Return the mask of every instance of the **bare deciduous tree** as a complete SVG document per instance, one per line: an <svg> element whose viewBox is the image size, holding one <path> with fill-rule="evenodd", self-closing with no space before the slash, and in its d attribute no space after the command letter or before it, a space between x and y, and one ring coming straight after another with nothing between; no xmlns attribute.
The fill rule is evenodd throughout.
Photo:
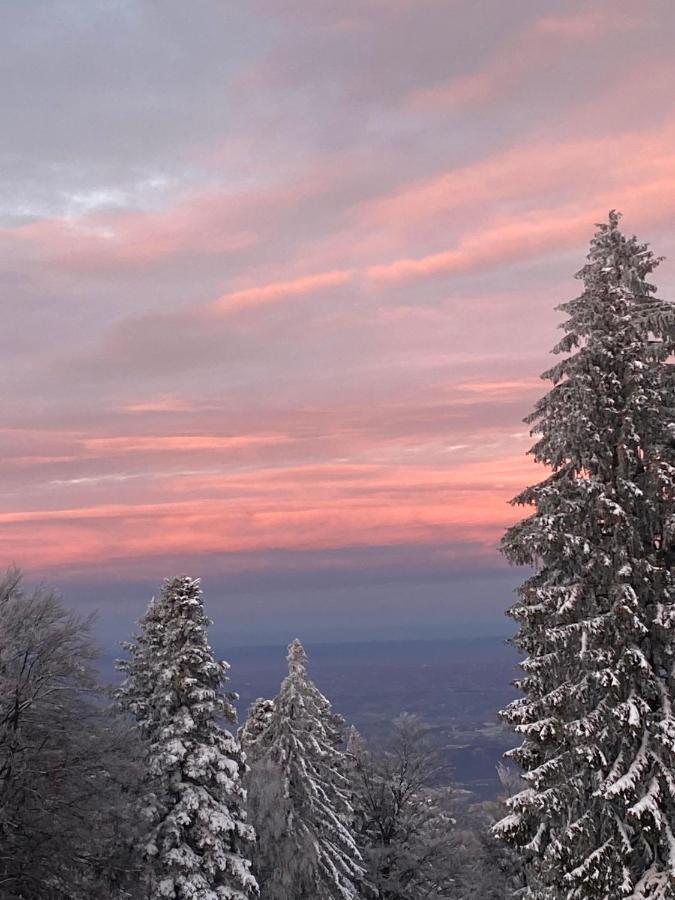
<svg viewBox="0 0 675 900"><path fill-rule="evenodd" d="M440 807L433 792L429 788L445 768L430 738L428 726L417 716L404 713L394 721L392 739L388 750L376 751L369 750L361 738L353 729L349 743L357 816L357 832L360 837L374 895L379 900L439 900L456 896L459 863L453 840L453 820Z"/></svg>
<svg viewBox="0 0 675 900"><path fill-rule="evenodd" d="M97 691L94 662L98 653L90 634L91 621L67 610L55 593L41 588L27 594L22 590L20 572L11 570L0 582L0 872L0 895L7 900L84 900L91 897L124 896L129 874L122 835L129 832L127 796L132 789L133 779L129 740L123 725L110 719Z"/></svg>

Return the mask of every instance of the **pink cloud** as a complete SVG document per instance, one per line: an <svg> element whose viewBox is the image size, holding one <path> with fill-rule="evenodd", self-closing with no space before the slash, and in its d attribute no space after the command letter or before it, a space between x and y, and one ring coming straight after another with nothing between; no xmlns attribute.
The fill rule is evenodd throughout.
<svg viewBox="0 0 675 900"><path fill-rule="evenodd" d="M186 400L186 399L171 395L164 395L142 401L131 402L121 406L120 409L124 412L145 414L148 413L173 413L189 411L194 405Z"/></svg>
<svg viewBox="0 0 675 900"><path fill-rule="evenodd" d="M575 185L566 203L529 210L525 208L466 232L453 248L415 258L401 258L386 262L330 269L309 274L279 279L229 292L194 311L194 315L229 315L356 283L362 275L374 285L462 272L530 258L540 253L580 245L589 234L594 219L603 218L610 207L626 208L644 221L671 209L662 199L672 195L671 187L675 174L675 155L671 150L675 129L670 124L650 132L568 142L557 145L527 142L489 159L407 186L395 194L364 202L354 208L351 219L355 228L364 235L385 231L399 241L458 210L493 205L496 200L526 206L550 194L554 202L562 186ZM339 232L328 241L344 258L355 238Z"/></svg>
<svg viewBox="0 0 675 900"><path fill-rule="evenodd" d="M552 61L569 53L571 45L602 36L613 30L629 28L636 24L634 18L610 5L603 3L600 8L567 16L545 16L524 29L502 48L477 71L456 76L446 82L433 87L415 90L406 99L406 105L413 109L426 111L477 105L503 96L520 86L532 72L549 67Z"/></svg>
<svg viewBox="0 0 675 900"><path fill-rule="evenodd" d="M73 221L65 219L46 219L11 229L5 229L0 233L5 240L36 249L50 262L64 268L80 271L92 271L120 265L137 266L150 264L182 252L206 254L232 253L254 245L257 240L255 233L214 221L222 211L216 203L199 202L185 204L165 213L130 212L106 215L99 213L85 216ZM212 230L205 234L203 230L208 224Z"/></svg>
<svg viewBox="0 0 675 900"><path fill-rule="evenodd" d="M7 554L37 568L105 565L116 559L135 559L177 553L215 554L269 549L300 550L381 545L418 545L447 542L478 543L490 554L503 527L518 515L506 504L533 466L507 457L501 460L465 465L454 470L361 466L307 466L216 476L196 476L189 486L190 499L158 503L110 504L54 510L39 510L0 514L0 531Z"/></svg>
<svg viewBox="0 0 675 900"><path fill-rule="evenodd" d="M610 10L606 7L598 9L588 10L567 16L549 16L541 19L534 25L534 30L543 34L547 34L574 39L588 39L621 28L629 28L637 24L634 18L616 8Z"/></svg>
<svg viewBox="0 0 675 900"><path fill-rule="evenodd" d="M351 266L288 279L281 273L278 281L226 294L211 306L226 312L291 298L313 290L355 283L361 273L375 283L431 276L439 273L470 272L485 266L527 259L560 241L561 250L583 242L590 232L594 221L604 217L610 207L624 208L645 222L664 214L659 194L667 194L675 171L675 156L672 152L675 127L667 125L648 131L552 143L536 138L525 140L504 152L432 178L411 183L393 194L362 202L354 207L349 219L358 236L355 243L353 231L338 232L309 249L309 257L320 260L322 255L337 260L351 256ZM492 220L466 230L454 248L418 257L395 259L390 263L353 264L354 244L372 258L378 251L378 241L385 235L390 245L410 243L410 238L435 235L444 224L457 227L452 215L461 212L474 222L485 211L491 211ZM494 218L495 203L510 210ZM549 206L542 205L542 198L549 199Z"/></svg>
<svg viewBox="0 0 675 900"><path fill-rule="evenodd" d="M465 391L473 395L471 402L475 402L475 395L482 397L492 397L497 398L507 396L511 397L523 393L528 393L534 389L542 390L542 383L540 378L525 378L516 380L488 381L469 383L458 383L455 388L460 392Z"/></svg>
<svg viewBox="0 0 675 900"><path fill-rule="evenodd" d="M326 272L294 279L267 284L226 294L216 300L208 307L211 312L222 315L226 315L243 309L276 303L280 301L313 292L346 285L352 280L353 274L350 270Z"/></svg>
<svg viewBox="0 0 675 900"><path fill-rule="evenodd" d="M675 154L672 150L675 128L669 124L657 131L548 147L518 148L502 156L444 176L440 179L411 188L392 198L385 198L362 210L363 220L393 219L404 222L411 231L424 218L449 212L457 203L468 203L472 193L475 204L488 199L519 197L521 203L531 196L530 202L563 184L574 184L566 202L533 209L525 209L464 234L454 248L416 258L405 258L369 267L367 275L376 282L393 282L433 276L442 273L461 273L527 259L552 251L564 251L581 244L591 231L593 222L603 220L611 207L630 212L631 221L643 225L662 221L675 214ZM500 179L508 187L499 188Z"/></svg>
<svg viewBox="0 0 675 900"><path fill-rule="evenodd" d="M469 106L484 102L492 97L500 85L501 81L496 71L485 71L473 74L458 76L439 86L417 90L408 98L408 102L412 108L421 111L427 111L447 107L458 107ZM513 77L516 73L512 71L508 73ZM501 75L505 74L502 68Z"/></svg>
<svg viewBox="0 0 675 900"><path fill-rule="evenodd" d="M222 405L185 407L160 418L143 413L130 417L125 414L64 433L37 429L28 432L4 430L3 453L7 470L34 468L27 477L12 476L23 492L51 484L85 484L103 492L106 484L116 479L154 474L155 490L162 491L174 482L178 465L189 474L195 468L223 467L224 462L273 470L305 457L325 460L347 458L353 465L364 461L394 463L415 458L415 465L434 464L445 458L452 445L468 446L471 459L481 454L483 445L503 441L510 428L509 413L496 416L494 410L484 413L485 405L518 399L525 414L528 394L541 388L537 380L459 381L457 368L452 382L424 379L420 384L412 380L411 358L405 360L406 381L371 395L376 411L358 401L333 400L318 407L232 409L227 416L230 433L222 434Z"/></svg>
<svg viewBox="0 0 675 900"><path fill-rule="evenodd" d="M17 447L7 471L19 486L11 512L8 495L0 519L0 534L7 556L31 568L80 570L111 567L173 555L213 555L281 550L290 551L369 547L372 543L420 547L445 543L481 547L485 558L492 556L502 528L515 517L506 501L534 476L535 466L523 456L523 440L514 441L510 417L481 413L482 405L530 393L529 380L493 379L489 382L467 381L450 385L430 385L426 396L411 388L372 404L337 402L315 408L241 411L231 418L232 435L223 435L208 429L222 418L222 409L205 407L189 413L192 431L179 433L180 419L173 421L174 432L92 434L91 431L16 433ZM268 431L253 431L249 425L265 421ZM41 459L33 452L38 446L47 451ZM121 416L119 426L129 425L129 416ZM139 416L138 428L150 427Z"/></svg>
<svg viewBox="0 0 675 900"><path fill-rule="evenodd" d="M74 219L62 218L44 219L17 227L0 229L0 237L16 246L24 246L37 252L51 263L65 269L81 272L104 270L113 266L144 266L181 254L204 255L234 254L258 244L263 223L269 222L271 216L296 207L319 190L319 183L304 178L299 184L253 188L239 193L220 190L210 190L175 198L173 206L161 211L128 210L96 211Z"/></svg>
<svg viewBox="0 0 675 900"><path fill-rule="evenodd" d="M588 213L564 214L554 214L547 211L517 220L511 220L464 237L456 249L441 252L414 259L399 259L387 264L372 266L366 274L375 282L395 282L446 274L473 271L480 267L491 266L529 258L546 250L568 248L577 244L588 232Z"/></svg>
<svg viewBox="0 0 675 900"><path fill-rule="evenodd" d="M175 435L121 436L94 438L88 438L83 441L83 447L86 455L123 455L136 453L173 451L186 452L239 449L264 445L276 445L284 443L287 439L284 435L259 433L252 435L219 436L215 435Z"/></svg>
<svg viewBox="0 0 675 900"><path fill-rule="evenodd" d="M675 126L669 122L658 128L591 138L550 142L533 136L502 152L487 158L405 186L395 193L364 202L355 209L355 219L362 228L394 228L401 232L413 233L427 222L436 223L438 218L461 210L474 213L485 207L493 208L495 203L517 203L519 211L529 204L541 204L542 195L558 196L564 190L566 198L588 199L587 209L594 206L599 193L618 192L672 175L675 170L675 154L672 149L675 138Z"/></svg>

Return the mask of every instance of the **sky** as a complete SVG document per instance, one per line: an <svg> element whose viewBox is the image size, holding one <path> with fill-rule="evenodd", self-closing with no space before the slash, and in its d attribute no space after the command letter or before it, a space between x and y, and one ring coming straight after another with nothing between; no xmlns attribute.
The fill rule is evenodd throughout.
<svg viewBox="0 0 675 900"><path fill-rule="evenodd" d="M99 632L111 642L129 631L163 578L180 572L202 577L209 612L228 641L262 643L299 634L307 640L442 636L507 631L504 612L523 573L506 566L496 547L505 528L524 514L507 500L542 475L526 452L532 443L522 419L546 388L538 374L548 367L560 317L554 307L580 292L575 279L595 226L614 207L624 212L624 226L666 257L655 279L664 298L675 294L675 5L669 0L575 2L571 0L229 0L36 0L0 4L0 283L0 445L0 536L4 563L21 565L29 581L52 584L77 608L99 610Z"/></svg>

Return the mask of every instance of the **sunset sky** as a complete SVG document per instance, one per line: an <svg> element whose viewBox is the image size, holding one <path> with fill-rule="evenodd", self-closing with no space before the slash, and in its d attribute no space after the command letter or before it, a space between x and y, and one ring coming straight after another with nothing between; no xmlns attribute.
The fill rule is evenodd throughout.
<svg viewBox="0 0 675 900"><path fill-rule="evenodd" d="M2 448L0 524L4 563L22 566L30 580L56 584L68 602L101 611L100 632L112 641L127 632L162 578L181 572L201 576L218 632L233 641L441 635L506 630L503 612L522 573L507 568L496 549L501 533L519 514L506 501L540 474L525 453L531 443L522 420L545 387L538 377L557 338L555 305L579 293L575 279L594 227L614 207L624 211L624 226L668 257L656 274L661 296L675 295L675 3L669 0L573 2L569 0L161 0L34 0L0 6L2 126L0 201Z"/></svg>

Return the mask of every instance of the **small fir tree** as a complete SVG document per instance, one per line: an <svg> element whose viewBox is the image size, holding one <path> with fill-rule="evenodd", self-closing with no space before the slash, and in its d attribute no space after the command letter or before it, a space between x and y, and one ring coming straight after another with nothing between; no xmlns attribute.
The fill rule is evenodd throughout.
<svg viewBox="0 0 675 900"><path fill-rule="evenodd" d="M363 875L360 856L352 831L352 815L345 758L339 748L343 739L343 720L332 712L330 704L308 677L306 654L297 639L288 648L289 673L272 705L267 701L257 701L252 710L252 717L242 732L243 746L250 758L251 770L248 778L251 816L257 835L254 867L265 900L355 900L360 896L358 885Z"/></svg>
<svg viewBox="0 0 675 900"><path fill-rule="evenodd" d="M529 898L545 900L618 900L624 898L675 898L675 718L673 714L673 630L675 619L672 543L675 476L671 452L673 381L667 359L672 352L673 306L656 299L648 277L659 261L645 245L620 233L618 215L613 212L593 237L587 263L578 274L583 283L582 295L560 307L567 315L563 338L553 351L567 356L543 376L554 385L528 418L538 439L531 452L536 460L554 470L548 478L515 498L514 503L534 507L534 512L506 533L502 548L511 562L535 566L535 573L519 588L519 600L508 613L520 625L514 644L528 655L518 685L524 695L501 714L525 739L510 755L520 764L527 787L509 799L510 813L496 827L497 833L518 848L525 859Z"/></svg>
<svg viewBox="0 0 675 900"><path fill-rule="evenodd" d="M147 741L149 782L144 804L152 822L151 836L144 850L149 862L149 896L154 900L244 900L257 896L257 885L250 871L249 850L254 838L252 828L245 822L244 757L235 738L219 723L236 721L232 694L222 691L227 679L228 663L215 661L207 636L209 620L204 613L200 581L181 576L165 582L159 600L153 600L141 623L141 633L126 646L132 658L119 664L127 677L117 696L121 706L135 715L140 730Z"/></svg>
<svg viewBox="0 0 675 900"><path fill-rule="evenodd" d="M250 707L248 716L246 722L239 730L238 736L242 746L246 748L247 755L255 756L255 746L257 741L264 733L272 718L274 710L274 701L261 698L258 698Z"/></svg>

